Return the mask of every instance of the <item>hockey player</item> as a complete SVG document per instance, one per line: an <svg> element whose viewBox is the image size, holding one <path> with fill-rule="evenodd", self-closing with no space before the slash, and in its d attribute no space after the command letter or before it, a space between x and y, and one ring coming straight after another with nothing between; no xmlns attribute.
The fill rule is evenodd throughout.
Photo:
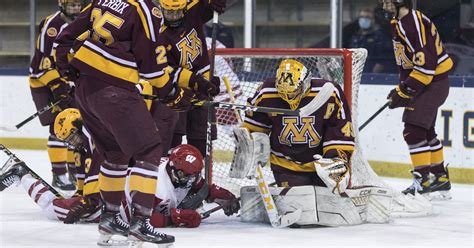
<svg viewBox="0 0 474 248"><path fill-rule="evenodd" d="M343 192L350 182L350 172L349 161L354 148L354 138L352 130L349 106L340 87L336 84L334 90L327 101L314 113L306 117L281 115L279 114L247 113L242 127L250 132L260 132L269 134L271 151L270 160L271 166L277 185L281 187L309 185L327 186L337 193ZM260 106L290 109L294 110L305 106L318 95L323 85L332 83L325 80L312 78L311 73L301 62L293 59L284 59L280 64L275 77L267 79L248 102L251 106ZM328 176L324 174L336 168L340 169L335 174L332 181ZM324 157L320 164L314 156Z"/></svg>
<svg viewBox="0 0 474 248"><path fill-rule="evenodd" d="M155 45L153 18L158 18L150 14L153 5L152 1L105 1L92 1L76 19L74 23L68 26L56 40L57 45L56 56L60 73L69 78L75 78L80 73L75 94L84 123L89 130L99 152L103 155L105 160L101 165L99 183L104 208L99 225L99 233L106 235L122 235L133 241L170 244L174 242L174 237L149 228L149 219L152 212L158 169L162 152L161 140L158 129L142 98L134 87L140 77L148 81L155 87L160 98L177 108L187 108L191 95L170 81L170 71L158 64L166 61L166 56L159 51ZM130 183L133 213L130 226L117 222L126 180L127 170L132 157L134 161ZM70 64L68 58L71 48L74 53Z"/></svg>
<svg viewBox="0 0 474 248"><path fill-rule="evenodd" d="M150 222L150 228L171 226L182 227L198 227L201 222L201 215L194 210L201 206L203 200L222 205L225 214L229 216L238 212L240 206L234 195L228 191L213 184L209 186L201 177L201 173L203 166L203 157L196 148L190 145L181 145L170 151L170 158L162 158L158 175L159 180L157 186L161 189L155 192L156 202ZM33 177L25 167L24 163L20 162L8 168L1 168L6 172L0 176L0 192L12 185L19 182L25 189L33 200L38 204L49 219L62 221L66 223L87 222L98 222L100 215L100 202L95 202L98 198L75 196L69 199L58 198L38 179ZM120 210L121 215L116 217L119 224L127 225L130 221L130 212L131 196L130 191L127 190L126 199L122 199ZM72 130L72 132L65 131L64 133L69 133L68 140L80 147L88 139L81 135L79 130L75 129L62 128L62 130ZM100 245L110 245L110 235L104 235L99 242ZM81 121L71 109L68 115L69 119L65 121L71 123L70 119L75 119L76 123ZM130 180L127 180L127 189L130 185Z"/></svg>
<svg viewBox="0 0 474 248"><path fill-rule="evenodd" d="M177 86L183 82L178 78L179 71L167 66L166 49L156 45L155 23L159 17L156 7L152 1L119 1L93 1L57 39L57 60L60 73L71 78L77 77L80 72L75 96L85 124L90 132L99 152L104 156L105 160L102 164L99 177L99 185L103 202L105 206L99 225L99 233L106 235L122 235L133 241L170 244L174 242L174 237L161 233L154 229L148 228L156 189L157 172L163 150L159 133L153 120L135 86L140 78L149 82L156 90L158 98L175 109L186 110L194 93ZM131 160L130 190L132 197L132 218L130 227L118 221L120 203L124 190L128 166ZM207 81L188 81L183 84L205 93L213 90L214 86ZM69 63L71 50L73 55Z"/></svg>
<svg viewBox="0 0 474 248"><path fill-rule="evenodd" d="M29 82L33 100L37 109L41 109L51 102L62 100L59 104L50 111L39 116L40 121L42 125L50 127L50 135L48 138L48 153L52 166L53 180L52 185L63 190L74 190L74 185L71 180L74 173L74 159L72 152L68 152L64 143L58 140L54 134L53 127L54 118L61 110L72 106L73 102L72 98L68 94L70 88L68 84L59 74L55 67L55 63L52 54L54 40L64 27L74 20L84 6L84 1L80 0L58 0L59 11L45 18L40 24L39 28L40 32L37 39L35 53L31 62L29 70ZM71 173L68 178L68 165Z"/></svg>
<svg viewBox="0 0 474 248"><path fill-rule="evenodd" d="M215 89L210 92L198 92L198 97L200 100L207 99L209 94L213 97L219 94L220 79L217 77L210 78L209 72L210 62L204 32L204 24L212 18L213 10L223 14L225 7L226 0L198 0L194 1L180 0L159 0L161 10L163 18L163 26L161 26L158 37L158 42L167 52L168 64L174 68L182 67L188 70L179 70L178 80L186 82L189 81L205 82L210 81L211 84L215 85ZM207 118L208 113L206 107L195 107L189 111L180 113L180 117L175 132L172 144L174 146L181 144L183 135L187 135L187 143L191 144L199 149L202 154L205 154ZM215 125L212 125L212 132L213 139L217 138L217 131Z"/></svg>
<svg viewBox="0 0 474 248"><path fill-rule="evenodd" d="M438 192L448 197L445 193L451 189L447 167L444 166L443 147L437 136L435 129L435 123L438 109L445 101L449 92L449 84L448 75L453 67L453 61L446 52L435 25L429 18L419 11L412 9L412 0L382 0L383 8L391 19L392 33L396 61L400 71L400 83L389 93L388 98L391 102L389 106L391 109L401 107L405 108L402 120L405 124L403 135L405 140L408 145L413 166L414 183L402 192L406 194L412 194L416 191L422 193ZM432 173L433 179L429 180Z"/></svg>

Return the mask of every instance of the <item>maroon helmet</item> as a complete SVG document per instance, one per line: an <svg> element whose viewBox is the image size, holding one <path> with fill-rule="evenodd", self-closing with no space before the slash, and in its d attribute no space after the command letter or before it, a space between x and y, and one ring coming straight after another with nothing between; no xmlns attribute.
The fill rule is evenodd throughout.
<svg viewBox="0 0 474 248"><path fill-rule="evenodd" d="M203 157L198 149L191 145L185 144L181 144L174 148L169 156L169 160L171 164L175 169L183 171L187 175L197 175L202 171L203 167Z"/></svg>

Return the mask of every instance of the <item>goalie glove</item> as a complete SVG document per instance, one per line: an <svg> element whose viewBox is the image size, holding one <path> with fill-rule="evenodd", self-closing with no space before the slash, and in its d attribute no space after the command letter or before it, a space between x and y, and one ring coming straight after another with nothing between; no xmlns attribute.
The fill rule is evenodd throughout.
<svg viewBox="0 0 474 248"><path fill-rule="evenodd" d="M351 175L350 171L350 167L348 166L346 161L340 158L324 158L319 155L315 155L314 158L315 159L314 163L316 170L317 174L326 185L328 188L332 188L332 192L335 194L340 194L344 192L347 188L349 184Z"/></svg>

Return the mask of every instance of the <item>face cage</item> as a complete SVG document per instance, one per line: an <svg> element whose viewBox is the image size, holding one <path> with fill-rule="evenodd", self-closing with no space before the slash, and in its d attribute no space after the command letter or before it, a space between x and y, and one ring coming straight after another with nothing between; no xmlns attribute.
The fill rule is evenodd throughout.
<svg viewBox="0 0 474 248"><path fill-rule="evenodd" d="M176 180L175 184L179 187L186 187L191 185L196 179L196 175L186 175L182 170L174 169L173 170L173 176L174 176Z"/></svg>
<svg viewBox="0 0 474 248"><path fill-rule="evenodd" d="M164 20L165 25L169 27L174 28L181 26L184 20L186 9L172 10L170 10L162 9L162 12Z"/></svg>
<svg viewBox="0 0 474 248"><path fill-rule="evenodd" d="M68 146L69 148L73 150L77 150L81 148L82 142L79 132L79 130L75 128L74 127L71 131L71 133L64 141Z"/></svg>
<svg viewBox="0 0 474 248"><path fill-rule="evenodd" d="M73 20L80 14L82 9L84 8L83 3L65 3L60 5L60 11L66 16L72 19ZM80 6L79 11L76 13L71 13L67 11L75 8L78 6Z"/></svg>

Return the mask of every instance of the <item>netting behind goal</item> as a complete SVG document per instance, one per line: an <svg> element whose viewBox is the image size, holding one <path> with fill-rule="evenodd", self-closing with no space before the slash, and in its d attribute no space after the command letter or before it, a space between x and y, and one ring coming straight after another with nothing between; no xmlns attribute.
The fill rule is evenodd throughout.
<svg viewBox="0 0 474 248"><path fill-rule="evenodd" d="M357 118L358 114L357 108L358 92L362 73L367 54L366 49L234 49L218 49L216 53L216 60L215 71L217 76L228 77L238 104L246 104L246 100L254 95L257 88L266 78L275 76L279 64L283 59L292 58L302 62L311 71L313 76L334 81L341 85L348 100L351 104L354 131L358 134ZM232 128L239 125L236 112L217 108L218 139L213 142L213 150L211 174L211 182L226 188L237 194L242 186L257 184L254 179L237 179L229 177L230 166L235 146ZM356 138L356 150L352 159L353 177L352 185L379 185L384 184L373 171L363 156L358 140ZM223 85L220 92L226 92L216 97L214 101L230 102L230 97ZM268 165L264 170L265 177L269 184L275 181ZM241 117L244 118L244 113L240 112Z"/></svg>

